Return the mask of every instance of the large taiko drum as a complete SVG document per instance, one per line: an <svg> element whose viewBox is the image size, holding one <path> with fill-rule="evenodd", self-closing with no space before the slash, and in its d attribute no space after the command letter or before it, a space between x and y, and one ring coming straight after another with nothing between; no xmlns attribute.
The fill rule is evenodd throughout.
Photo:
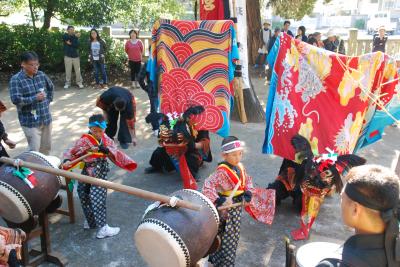
<svg viewBox="0 0 400 267"><path fill-rule="evenodd" d="M175 192L171 195L202 206L199 212L183 208L173 208L169 206L161 206L146 213L140 223L134 236L137 249L147 264L152 267L186 267L195 266L196 263L207 254L215 239L217 234L219 222L219 216L217 211L212 202L202 194L197 191L188 189L184 189Z"/></svg>
<svg viewBox="0 0 400 267"><path fill-rule="evenodd" d="M35 170L32 170L38 185L31 189L26 183L12 174L16 167L5 164L0 167L0 216L10 222L17 224L23 223L45 210L56 197L61 185L61 178L55 175ZM15 158L25 161L43 165L54 168L58 168L60 161L58 158L50 156L46 156L38 152L29 151L21 154Z"/></svg>
<svg viewBox="0 0 400 267"><path fill-rule="evenodd" d="M315 267L318 263L327 258L337 258L334 256L340 255L340 251L341 245L333 243L325 242L312 242L302 246L297 250L296 255L296 267Z"/></svg>

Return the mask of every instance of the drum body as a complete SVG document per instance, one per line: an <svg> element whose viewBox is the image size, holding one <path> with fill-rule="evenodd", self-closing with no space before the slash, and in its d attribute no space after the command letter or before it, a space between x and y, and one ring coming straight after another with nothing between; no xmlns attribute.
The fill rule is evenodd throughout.
<svg viewBox="0 0 400 267"><path fill-rule="evenodd" d="M201 205L201 211L195 211L183 208L173 208L169 206L163 206L149 211L143 218L134 236L137 249L147 264L152 267L173 267L185 267L194 266L202 258L206 255L214 240L217 234L219 223L219 218L218 213L211 201L196 190L184 189L171 194L178 197L196 204Z"/></svg>
<svg viewBox="0 0 400 267"><path fill-rule="evenodd" d="M39 171L32 170L38 184L32 189L24 182L19 178L13 175L15 168L14 166L4 164L0 168L0 216L10 222L18 224L26 221L45 210L57 195L61 185L60 177L55 175ZM55 157L46 156L38 152L28 151L30 152L25 152L16 157L22 160L55 168L59 168L60 160Z"/></svg>
<svg viewBox="0 0 400 267"><path fill-rule="evenodd" d="M312 242L302 246L297 250L296 257L296 267L315 267L320 262L324 259L329 258L336 258L336 256L340 254L341 245L333 243L325 242Z"/></svg>

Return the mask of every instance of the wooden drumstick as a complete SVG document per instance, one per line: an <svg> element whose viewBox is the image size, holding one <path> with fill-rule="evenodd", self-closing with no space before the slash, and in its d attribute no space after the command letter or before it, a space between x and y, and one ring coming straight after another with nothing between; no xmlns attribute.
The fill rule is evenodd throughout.
<svg viewBox="0 0 400 267"><path fill-rule="evenodd" d="M68 169L75 165L77 163L83 160L93 154L90 152L86 154L68 163L69 168ZM64 164L59 165L61 166Z"/></svg>
<svg viewBox="0 0 400 267"><path fill-rule="evenodd" d="M133 187L95 178L90 176L80 174L46 166L26 161L20 160L19 158L19 166L21 166L44 172L53 174L59 176L63 176L68 178L77 180L84 183L87 183L125 193L136 196L142 198L154 201L159 201L163 203L170 203L171 197L153 192L148 191ZM193 210L198 211L201 209L201 206L190 202L179 199L176 203L176 206ZM1 157L0 162L2 162L10 165L14 165L15 159L5 157Z"/></svg>

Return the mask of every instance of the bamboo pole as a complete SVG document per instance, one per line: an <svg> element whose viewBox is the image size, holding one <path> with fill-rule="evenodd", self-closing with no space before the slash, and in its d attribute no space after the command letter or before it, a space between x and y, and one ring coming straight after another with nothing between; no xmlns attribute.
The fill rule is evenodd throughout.
<svg viewBox="0 0 400 267"><path fill-rule="evenodd" d="M84 183L87 183L125 193L136 196L142 198L155 201L159 201L163 203L169 203L171 198L171 197L164 195L152 192L129 186L119 184L76 173L66 171L59 169L49 167L42 165L29 162L21 160L19 160L19 166L25 167L44 172L77 180ZM176 206L193 210L198 211L202 208L200 206L187 201L181 200L177 200ZM15 159L5 157L1 157L0 162L12 165L16 163Z"/></svg>

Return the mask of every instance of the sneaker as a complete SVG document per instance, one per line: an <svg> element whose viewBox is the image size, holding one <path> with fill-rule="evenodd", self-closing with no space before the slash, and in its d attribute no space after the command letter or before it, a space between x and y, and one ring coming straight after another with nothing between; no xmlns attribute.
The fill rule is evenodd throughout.
<svg viewBox="0 0 400 267"><path fill-rule="evenodd" d="M154 130L153 132L153 136L158 137L159 131L160 130Z"/></svg>
<svg viewBox="0 0 400 267"><path fill-rule="evenodd" d="M86 230L90 229L90 227L86 219L84 221L83 228Z"/></svg>
<svg viewBox="0 0 400 267"><path fill-rule="evenodd" d="M102 239L107 237L111 237L116 235L120 232L120 228L118 227L111 227L107 224L98 230L96 237L99 239Z"/></svg>
<svg viewBox="0 0 400 267"><path fill-rule="evenodd" d="M78 84L79 89L83 89L84 88L83 84Z"/></svg>
<svg viewBox="0 0 400 267"><path fill-rule="evenodd" d="M129 145L128 143L120 143L121 148L124 149L128 149Z"/></svg>
<svg viewBox="0 0 400 267"><path fill-rule="evenodd" d="M135 87L135 81L132 81L132 87Z"/></svg>
<svg viewBox="0 0 400 267"><path fill-rule="evenodd" d="M64 89L68 89L69 87L69 85L67 83L65 86L64 84Z"/></svg>

